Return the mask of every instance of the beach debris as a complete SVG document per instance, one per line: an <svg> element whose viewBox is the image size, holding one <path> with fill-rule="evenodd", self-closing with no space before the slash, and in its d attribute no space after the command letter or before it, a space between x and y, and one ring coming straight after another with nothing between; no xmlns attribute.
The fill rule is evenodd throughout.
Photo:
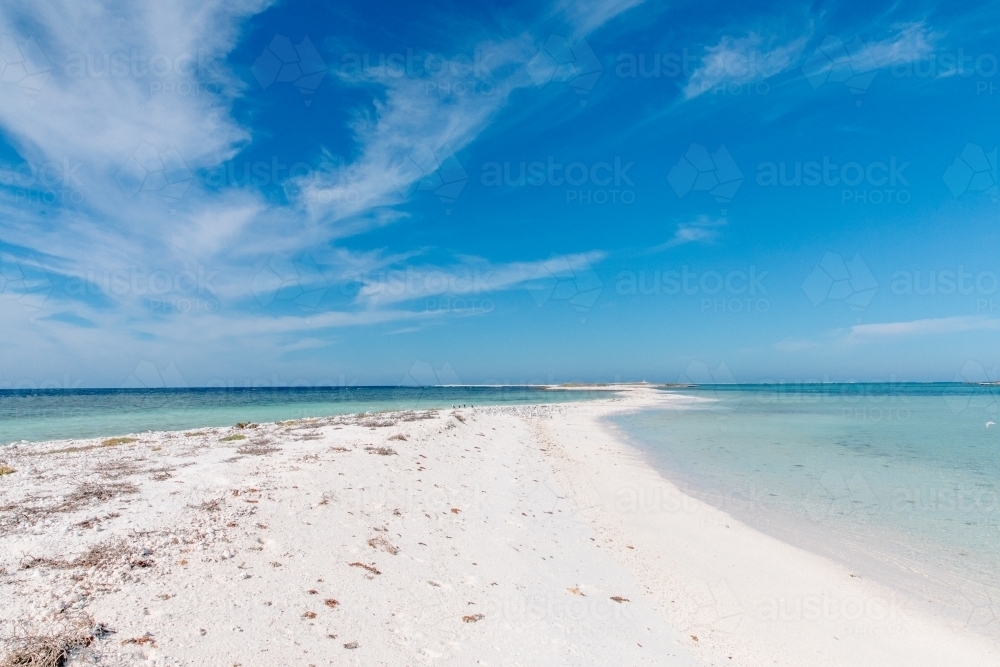
<svg viewBox="0 0 1000 667"><path fill-rule="evenodd" d="M202 502L198 505L187 505L188 508L210 512L219 511L221 506L222 500L220 499L211 499Z"/></svg>
<svg viewBox="0 0 1000 667"><path fill-rule="evenodd" d="M618 603L630 602L630 600L626 598L619 596L613 596L609 599Z"/></svg>
<svg viewBox="0 0 1000 667"><path fill-rule="evenodd" d="M330 451L338 453L341 453L350 451L350 449L346 447L340 446L335 446L330 448Z"/></svg>
<svg viewBox="0 0 1000 667"><path fill-rule="evenodd" d="M314 619L318 616L315 612L309 611L307 611L303 613L302 617L306 619Z"/></svg>
<svg viewBox="0 0 1000 667"><path fill-rule="evenodd" d="M255 423L247 422L240 422L235 425L235 428L240 429L256 429L259 425Z"/></svg>
<svg viewBox="0 0 1000 667"><path fill-rule="evenodd" d="M366 446L364 449L370 453L381 455L384 456L395 455L398 453L390 447L382 447Z"/></svg>
<svg viewBox="0 0 1000 667"><path fill-rule="evenodd" d="M94 546L84 554L70 561L28 556L21 561L21 569L26 570L44 566L54 569L72 569L76 568L85 569L108 569L120 565L126 565L130 568L149 568L155 565L154 561L146 557L148 552L138 553L134 551L133 546L124 539L102 543Z"/></svg>
<svg viewBox="0 0 1000 667"><path fill-rule="evenodd" d="M334 608L339 605L339 604L338 600L331 598L329 598L324 600L324 604L328 607L330 608Z"/></svg>
<svg viewBox="0 0 1000 667"><path fill-rule="evenodd" d="M260 456L268 454L279 450L280 448L276 447L270 439L264 438L249 440L249 441L237 448L237 453L240 454Z"/></svg>
<svg viewBox="0 0 1000 667"><path fill-rule="evenodd" d="M462 621L465 623L475 623L485 618L484 614L475 614L471 615L467 615L462 617Z"/></svg>
<svg viewBox="0 0 1000 667"><path fill-rule="evenodd" d="M462 511L458 508L452 508L451 507L450 512L454 514L458 514Z"/></svg>
<svg viewBox="0 0 1000 667"><path fill-rule="evenodd" d="M393 555L397 555L401 549L391 544L384 536L376 536L376 537L369 539L367 543L371 547L375 549L381 549Z"/></svg>
<svg viewBox="0 0 1000 667"><path fill-rule="evenodd" d="M567 588L567 591L575 595L581 596L585 596L585 594L577 587L573 587L571 588Z"/></svg>
<svg viewBox="0 0 1000 667"><path fill-rule="evenodd" d="M394 426L398 423L396 419L383 419L381 420L373 418L369 418L357 422L360 426L374 429Z"/></svg>
<svg viewBox="0 0 1000 667"><path fill-rule="evenodd" d="M311 589L307 591L307 594L314 595L318 594L318 591L314 589Z"/></svg>
<svg viewBox="0 0 1000 667"><path fill-rule="evenodd" d="M36 505L28 504L44 498L29 498L17 504L0 506L0 512L11 512L15 514L13 523L33 523L51 514L74 512L96 502L106 502L120 496L139 492L139 488L133 484L126 482L117 482L108 484L86 483L79 486L70 494L57 497L57 503L49 505Z"/></svg>
<svg viewBox="0 0 1000 667"><path fill-rule="evenodd" d="M112 631L102 624L95 625L89 616L83 615L65 624L63 628L54 633L45 635L30 635L13 638L8 644L10 649L7 655L0 663L0 667L60 667L68 661L74 651L91 646L95 638L102 638Z"/></svg>
<svg viewBox="0 0 1000 667"><path fill-rule="evenodd" d="M362 568L374 575L379 575L382 573L373 565L369 565L359 562L349 563L349 566Z"/></svg>
<svg viewBox="0 0 1000 667"><path fill-rule="evenodd" d="M17 471L13 468L5 465L0 465L0 476L12 474Z"/></svg>
<svg viewBox="0 0 1000 667"><path fill-rule="evenodd" d="M220 442L229 442L245 440L246 436L239 434L234 434L227 436L220 439Z"/></svg>
<svg viewBox="0 0 1000 667"><path fill-rule="evenodd" d="M105 447L109 447L133 443L138 441L138 438L128 437L117 437L113 438L106 439L101 442L101 446Z"/></svg>
<svg viewBox="0 0 1000 667"><path fill-rule="evenodd" d="M347 649L357 649L359 645L358 646L358 642L354 641L356 642L350 642L343 644L344 648Z"/></svg>
<svg viewBox="0 0 1000 667"><path fill-rule="evenodd" d="M691 639L696 642L700 641L697 635L690 635Z"/></svg>
<svg viewBox="0 0 1000 667"><path fill-rule="evenodd" d="M452 416L460 422L465 424L465 418L459 414L453 412Z"/></svg>
<svg viewBox="0 0 1000 667"><path fill-rule="evenodd" d="M157 646L154 638L151 634L147 632L143 636L122 640L121 645L128 645L149 646L154 649Z"/></svg>
<svg viewBox="0 0 1000 667"><path fill-rule="evenodd" d="M399 433L401 434L396 434L388 438L389 440L402 441L407 441L407 436L403 434Z"/></svg>

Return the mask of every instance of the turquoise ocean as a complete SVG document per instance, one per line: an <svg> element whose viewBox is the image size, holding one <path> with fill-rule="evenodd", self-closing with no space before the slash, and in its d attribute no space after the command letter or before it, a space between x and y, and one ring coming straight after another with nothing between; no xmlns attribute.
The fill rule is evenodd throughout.
<svg viewBox="0 0 1000 667"><path fill-rule="evenodd" d="M681 402L683 408L646 410L614 419L615 426L671 481L687 492L780 539L845 563L854 571L877 579L946 614L959 623L977 626L991 634L1000 634L1000 425L1000 386L954 383L853 384L757 385L716 385L667 390L696 400Z"/></svg>

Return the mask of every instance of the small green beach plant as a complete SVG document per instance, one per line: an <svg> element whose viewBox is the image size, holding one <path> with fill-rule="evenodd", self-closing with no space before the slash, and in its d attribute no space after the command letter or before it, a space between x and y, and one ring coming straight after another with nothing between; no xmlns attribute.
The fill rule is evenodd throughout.
<svg viewBox="0 0 1000 667"><path fill-rule="evenodd" d="M220 442L230 442L244 440L246 439L246 436L239 434L233 434L228 436L227 436L220 439Z"/></svg>
<svg viewBox="0 0 1000 667"><path fill-rule="evenodd" d="M137 438L127 437L116 437L103 440L101 444L104 447L110 447L137 442Z"/></svg>

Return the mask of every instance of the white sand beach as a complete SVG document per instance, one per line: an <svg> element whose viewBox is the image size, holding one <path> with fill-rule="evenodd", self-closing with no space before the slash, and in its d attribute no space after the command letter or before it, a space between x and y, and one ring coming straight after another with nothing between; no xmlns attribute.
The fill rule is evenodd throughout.
<svg viewBox="0 0 1000 667"><path fill-rule="evenodd" d="M647 387L630 386L615 398L550 406L484 407L325 418L184 432L133 434L130 438L29 444L0 449L0 464L14 471L0 477L0 665L14 664L26 652L54 655L69 648L69 664L232 665L554 665L923 666L1000 664L1000 648L990 640L901 601L892 591L818 555L782 543L679 491L620 439L603 417L676 399Z"/></svg>

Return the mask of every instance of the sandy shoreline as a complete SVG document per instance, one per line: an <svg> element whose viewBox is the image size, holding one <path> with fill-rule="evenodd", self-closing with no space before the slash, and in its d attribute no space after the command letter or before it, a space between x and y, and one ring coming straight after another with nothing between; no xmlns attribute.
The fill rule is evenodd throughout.
<svg viewBox="0 0 1000 667"><path fill-rule="evenodd" d="M0 450L0 463L17 471L0 477L0 657L42 636L78 641L72 661L80 664L239 665L341 664L979 665L1000 663L1000 651L986 639L895 602L893 592L830 561L775 540L678 491L617 437L605 417L672 399L638 386L621 397L552 406L493 407L328 418L257 426L137 435L137 440L104 446L100 440L24 445Z"/></svg>

